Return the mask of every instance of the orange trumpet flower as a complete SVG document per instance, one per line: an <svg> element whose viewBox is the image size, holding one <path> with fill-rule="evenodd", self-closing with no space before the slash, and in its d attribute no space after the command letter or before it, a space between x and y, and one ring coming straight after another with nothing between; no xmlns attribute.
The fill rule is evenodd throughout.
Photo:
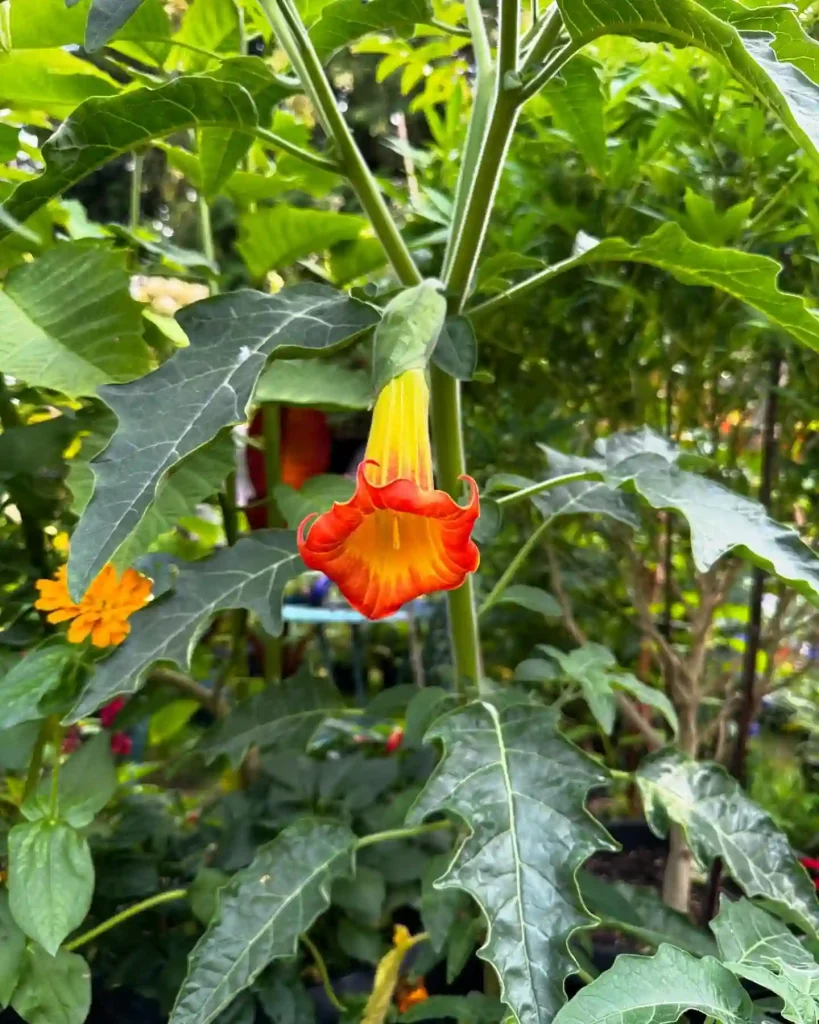
<svg viewBox="0 0 819 1024"><path fill-rule="evenodd" d="M470 535L479 513L478 489L472 477L464 477L471 491L467 506L461 506L446 493L434 489L428 421L429 392L424 371L416 368L400 374L383 388L376 402L364 461L358 466L355 493L347 503L335 503L329 512L307 516L298 529L299 550L306 565L331 577L352 606L372 620L389 616L408 601L424 594L457 588L479 565L479 552Z"/></svg>

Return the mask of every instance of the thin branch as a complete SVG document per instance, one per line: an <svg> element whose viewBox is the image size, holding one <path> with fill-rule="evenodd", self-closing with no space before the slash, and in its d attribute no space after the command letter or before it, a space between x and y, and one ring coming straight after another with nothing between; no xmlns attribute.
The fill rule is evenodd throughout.
<svg viewBox="0 0 819 1024"><path fill-rule="evenodd" d="M570 599L563 585L562 576L556 555L551 545L546 544L546 549L550 572L551 588L561 608L565 625L574 640L581 646L587 642L586 635L575 619ZM665 737L651 725L634 702L625 694L618 692L615 697L618 708L624 719L639 732L650 750L658 750L666 744Z"/></svg>
<svg viewBox="0 0 819 1024"><path fill-rule="evenodd" d="M169 686L194 699L218 718L225 717L229 710L227 702L217 696L209 689L183 673L169 668L155 668L150 674L149 679L152 683Z"/></svg>

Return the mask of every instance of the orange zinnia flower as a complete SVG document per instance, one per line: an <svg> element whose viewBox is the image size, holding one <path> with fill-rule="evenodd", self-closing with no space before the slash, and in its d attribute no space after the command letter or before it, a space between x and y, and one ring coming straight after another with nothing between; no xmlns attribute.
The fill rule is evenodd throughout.
<svg viewBox="0 0 819 1024"><path fill-rule="evenodd" d="M79 602L74 602L69 593L67 585L66 566L61 566L53 580L43 579L35 583L41 595L35 603L36 608L49 612L48 622L55 623L73 620L66 638L72 643L81 643L89 636L96 647L105 647L121 643L130 631L129 616L148 602L152 581L130 568L126 569L119 580L114 565L109 563L100 572Z"/></svg>
<svg viewBox="0 0 819 1024"><path fill-rule="evenodd" d="M377 398L364 461L358 466L355 495L346 503L336 503L328 513L308 516L298 528L298 546L305 564L333 579L352 606L372 620L388 616L409 601L425 593L457 588L479 565L479 553L470 535L479 513L477 486L471 477L465 477L471 492L468 504L463 508L444 492L434 489L428 421L429 393L424 370L408 370L387 383ZM306 524L315 519L305 535Z"/></svg>

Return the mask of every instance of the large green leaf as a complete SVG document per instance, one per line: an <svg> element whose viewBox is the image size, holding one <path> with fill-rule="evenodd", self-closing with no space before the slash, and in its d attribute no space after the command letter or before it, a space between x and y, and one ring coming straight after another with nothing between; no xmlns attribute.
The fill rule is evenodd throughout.
<svg viewBox="0 0 819 1024"><path fill-rule="evenodd" d="M371 400L371 383L369 374L363 371L325 362L321 360L275 360L263 372L255 389L254 398L257 403L275 402L287 405L301 405L333 411L345 409L362 410L369 408Z"/></svg>
<svg viewBox="0 0 819 1024"><path fill-rule="evenodd" d="M391 299L385 308L381 322L376 328L373 345L373 390L377 395L390 380L411 369L425 369L444 326L447 305L438 281L427 280L418 285L401 291Z"/></svg>
<svg viewBox="0 0 819 1024"><path fill-rule="evenodd" d="M546 86L543 93L550 105L556 125L569 135L590 167L601 175L605 170L607 158L606 131L604 117L604 98L595 62L583 56L578 56L569 62L555 79Z"/></svg>
<svg viewBox="0 0 819 1024"><path fill-rule="evenodd" d="M172 468L160 481L155 498L136 528L109 559L119 568L127 567L148 550L161 535L172 529L181 518L192 513L196 505L217 492L230 472L235 468L235 448L229 431L223 431L212 441L195 450Z"/></svg>
<svg viewBox="0 0 819 1024"><path fill-rule="evenodd" d="M110 98L93 98L81 104L42 148L46 168L40 176L20 185L5 204L5 212L18 221L24 221L51 199L66 192L70 187L108 161L124 153L137 149L150 141L187 129L207 127L234 128L258 126L258 111L249 92L240 84L229 80L225 77L190 76L178 78L154 89L134 89ZM227 63L232 67L248 62L257 63L258 58L237 58ZM0 225L0 239L8 234L11 229L6 225Z"/></svg>
<svg viewBox="0 0 819 1024"><path fill-rule="evenodd" d="M813 83L789 64L778 62L767 38L753 34L742 36L731 26L694 0L557 0L573 43L580 47L604 35L618 34L651 40L667 40L677 45L691 45L706 51L730 68L735 77L760 99L770 112L780 120L797 142L813 158L819 161L819 119L816 114L819 91Z"/></svg>
<svg viewBox="0 0 819 1024"><path fill-rule="evenodd" d="M170 22L161 0L141 0L139 7L135 9L135 0L92 0L73 0L69 3L64 0L15 0L10 12L10 31L13 50L36 49L95 43L95 38L88 39L89 26L95 36L103 31L103 15L114 14L119 9L131 8L131 14L113 34L117 48L145 60L146 56L157 62L162 60L167 50L166 38L170 35ZM93 65L83 61L84 67L93 69ZM96 10L92 19L92 5Z"/></svg>
<svg viewBox="0 0 819 1024"><path fill-rule="evenodd" d="M578 891L575 875L582 862L595 850L615 848L604 829L584 810L586 791L606 780L604 771L559 734L550 711L532 706L512 706L501 710L484 701L448 713L434 723L426 738L442 740L445 755L408 816L408 823L418 823L433 812L449 811L467 823L471 831L435 888L465 890L478 902L487 919L488 935L479 955L493 965L501 978L501 997L522 1024L547 1024L564 1001L563 981L576 966L567 944L574 931L591 923Z"/></svg>
<svg viewBox="0 0 819 1024"><path fill-rule="evenodd" d="M247 153L253 141L252 135L234 129L210 127L201 129L198 138L198 160L201 177L200 186L208 197L217 194ZM272 76L266 64L261 61L234 61L226 61L217 71L209 73L216 80L236 83L244 87L251 97L256 107L259 124L265 128L269 123L273 107L287 94L286 89ZM224 0L220 11L227 9L238 26L238 10L233 0ZM214 10L213 5L197 4L190 8L186 20L200 8L212 14Z"/></svg>
<svg viewBox="0 0 819 1024"><path fill-rule="evenodd" d="M209 1024L274 960L295 956L299 937L328 906L332 881L353 873L355 836L342 824L305 818L285 829L277 838L259 850L251 866L237 874L219 894L219 906L216 917L191 954L187 978L181 988L171 1016L171 1024Z"/></svg>
<svg viewBox="0 0 819 1024"><path fill-rule="evenodd" d="M585 906L600 919L602 929L622 931L645 943L657 947L664 943L670 943L698 956L716 955L716 944L708 932L692 924L687 916L674 910L665 904L657 890L646 886L637 886L624 882L608 882L582 869L578 874L580 890Z"/></svg>
<svg viewBox="0 0 819 1024"><path fill-rule="evenodd" d="M582 246L576 255L557 263L508 290L504 296L490 300L485 309L498 308L535 288L576 267L599 262L622 261L645 263L666 271L684 284L715 287L746 303L805 345L819 352L819 319L812 309L812 300L778 290L777 279L782 267L769 257L726 248L717 248L692 241L677 224L669 223L632 245L619 237L600 240L582 239Z"/></svg>
<svg viewBox="0 0 819 1024"><path fill-rule="evenodd" d="M324 5L320 17L310 30L310 37L319 55L325 60L339 49L365 34L393 30L400 36L412 36L415 23L427 20L430 14L428 0L401 0L400 4L392 0L371 0L366 5L357 0L335 0Z"/></svg>
<svg viewBox="0 0 819 1024"><path fill-rule="evenodd" d="M70 646L54 644L31 651L0 679L0 729L6 729L19 724L36 720L44 716L42 705L45 697L60 686L66 669L76 655Z"/></svg>
<svg viewBox="0 0 819 1024"><path fill-rule="evenodd" d="M799 1024L815 1024L819 1016L819 966L786 925L747 900L731 901L723 897L719 914L710 924L719 945L720 957L725 965L740 977L759 984L780 996L784 1002L783 1017Z"/></svg>
<svg viewBox="0 0 819 1024"><path fill-rule="evenodd" d="M66 117L82 103L92 97L115 97L119 90L117 84L107 75L70 53L55 49L38 50L15 50L11 52L0 52L0 102L19 111L27 110L41 112L56 118Z"/></svg>
<svg viewBox="0 0 819 1024"><path fill-rule="evenodd" d="M119 31L138 9L143 0L92 0L86 25L85 40L85 48L89 51L94 51L101 48Z"/></svg>
<svg viewBox="0 0 819 1024"><path fill-rule="evenodd" d="M87 1020L91 1004L91 975L89 967L83 957L65 950L59 950L54 957L35 945L30 945L26 951L22 977L12 999L12 1006L28 1024L83 1024Z"/></svg>
<svg viewBox="0 0 819 1024"><path fill-rule="evenodd" d="M94 868L87 840L68 824L60 820L45 818L34 822L27 822L14 826L8 836L8 854L9 862L8 883L10 907L15 920L25 933L53 956L67 936L83 922L90 907L94 884Z"/></svg>
<svg viewBox="0 0 819 1024"><path fill-rule="evenodd" d="M14 920L10 910L7 890L0 890L0 1007L7 1007L24 968L26 945L26 937Z"/></svg>
<svg viewBox="0 0 819 1024"><path fill-rule="evenodd" d="M330 248L338 242L356 239L369 224L365 219L356 215L279 204L249 212L240 219L238 249L254 278L260 278L271 269L284 268L310 255Z"/></svg>
<svg viewBox="0 0 819 1024"><path fill-rule="evenodd" d="M793 529L774 522L759 502L738 495L715 481L680 468L677 464L680 454L676 449L668 449L664 439L644 429L635 435L617 434L606 440L607 480L618 486L631 485L655 509L674 509L685 517L690 527L692 552L697 568L704 572L729 551L736 551L763 568L776 574L813 602L819 604L819 559Z"/></svg>
<svg viewBox="0 0 819 1024"><path fill-rule="evenodd" d="M49 388L73 397L93 394L101 384L131 380L148 372L152 365L152 353L143 340L143 323L139 304L131 299L124 255L78 242L56 245L35 261L11 269L0 297L0 361L4 370L33 386Z"/></svg>
<svg viewBox="0 0 819 1024"><path fill-rule="evenodd" d="M776 907L777 911L810 934L819 935L819 906L813 886L805 870L798 864L785 836L775 825L769 815L745 795L739 784L718 765L687 760L683 755L675 752L659 754L643 762L636 776L643 799L649 825L658 834L665 835L670 820L683 827L693 854L703 866L721 856L725 869L749 896L763 897Z"/></svg>
<svg viewBox="0 0 819 1024"><path fill-rule="evenodd" d="M76 751L60 769L57 780L57 808L60 818L73 828L80 829L89 826L97 814L109 801L117 789L117 774L110 747L110 736L103 731ZM27 820L34 821L51 816L50 802L51 798L52 779L50 775L41 781L40 786L23 804L21 809Z"/></svg>
<svg viewBox="0 0 819 1024"><path fill-rule="evenodd" d="M152 666L158 662L171 662L188 669L195 644L211 617L219 611L235 608L248 608L256 614L266 632L274 636L282 632L281 602L284 585L303 570L293 533L275 530L264 530L240 539L235 546L223 549L210 558L180 567L171 606L157 599L132 617L130 636L94 673L69 717L72 722L86 716L117 695L137 692Z"/></svg>
<svg viewBox="0 0 819 1024"><path fill-rule="evenodd" d="M323 719L342 706L341 697L331 680L321 677L314 677L306 670L278 685L237 704L228 718L214 725L204 737L200 749L209 761L222 754L226 755L236 764L240 763L249 748L254 745L263 750L273 747L302 751Z"/></svg>
<svg viewBox="0 0 819 1024"><path fill-rule="evenodd" d="M191 342L152 374L127 386L102 388L100 395L116 415L120 425L107 449L92 465L97 480L94 493L73 536L68 571L71 591L81 594L121 544L138 525L153 501L165 473L186 456L211 440L221 429L244 419L256 381L270 354L291 355L332 351L349 342L379 318L374 308L324 286L302 285L271 295L245 290L196 303L182 310L177 319Z"/></svg>
<svg viewBox="0 0 819 1024"><path fill-rule="evenodd" d="M598 514L614 519L634 529L639 528L640 520L634 508L634 500L604 481L581 480L554 487L538 494L531 501L546 520L552 521L568 515L583 514ZM602 470L598 463L584 457L567 455L541 444L539 448L547 456L552 476L562 476L573 472L596 471L602 476Z"/></svg>
<svg viewBox="0 0 819 1024"><path fill-rule="evenodd" d="M567 654L549 645L538 645L539 649L558 662L564 676L580 685L584 698L602 729L609 735L613 730L616 711L616 690L624 691L661 712L676 734L679 727L677 715L671 702L665 694L639 681L633 674L620 671L614 656L608 648L594 642L589 642Z"/></svg>
<svg viewBox="0 0 819 1024"><path fill-rule="evenodd" d="M747 1024L752 1018L752 1006L749 998L733 974L710 956L700 960L670 945L662 945L654 957L620 955L611 968L580 991L554 1018L554 1024L674 1024L686 1010L694 1010L723 1024Z"/></svg>

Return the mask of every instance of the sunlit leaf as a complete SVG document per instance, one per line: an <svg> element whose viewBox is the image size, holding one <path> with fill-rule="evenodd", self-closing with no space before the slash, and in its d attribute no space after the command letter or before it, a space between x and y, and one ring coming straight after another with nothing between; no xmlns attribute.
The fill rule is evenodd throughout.
<svg viewBox="0 0 819 1024"><path fill-rule="evenodd" d="M674 1024L686 1010L694 1010L723 1024L745 1024L752 1019L752 1006L749 998L733 974L711 957L700 960L670 945L662 945L654 957L622 955L616 959L614 966L581 990L554 1018L554 1024Z"/></svg>
<svg viewBox="0 0 819 1024"><path fill-rule="evenodd" d="M100 395L115 413L120 424L109 446L92 465L96 481L95 491L72 538L69 566L69 585L80 594L126 538L134 531L154 500L165 474L180 460L214 438L221 429L244 419L255 383L269 356L275 352L286 355L328 353L348 343L379 318L374 308L320 285L300 285L273 296L251 291L241 291L196 303L182 310L177 319L191 342L152 374L130 385L102 389Z"/></svg>
<svg viewBox="0 0 819 1024"><path fill-rule="evenodd" d="M566 944L575 930L591 923L576 887L575 872L594 850L614 848L611 839L583 808L587 791L605 780L605 772L558 733L554 717L547 709L517 705L501 710L483 701L452 712L435 721L426 738L442 740L445 755L408 816L409 823L418 823L433 812L449 811L468 824L471 834L460 846L450 866L435 888L465 890L479 903L488 922L488 935L479 955L493 965L501 979L501 997L522 1024L547 1024L564 1001L563 981L576 965Z"/></svg>
<svg viewBox="0 0 819 1024"><path fill-rule="evenodd" d="M37 260L12 269L6 279L4 291L0 292L0 361L5 372L18 376L32 386L47 387L71 396L92 395L101 384L129 380L147 373L153 363L151 353L144 341L140 307L129 295L129 278L123 256L77 241L54 247Z"/></svg>
<svg viewBox="0 0 819 1024"><path fill-rule="evenodd" d="M656 834L665 835L670 820L682 826L694 855L701 864L708 865L717 857L721 857L725 869L750 897L763 897L784 916L812 935L819 934L819 904L811 881L792 853L786 837L774 824L769 815L745 795L738 783L718 765L690 761L678 753L663 753L643 762L637 774L637 780L644 802L647 820Z"/></svg>

